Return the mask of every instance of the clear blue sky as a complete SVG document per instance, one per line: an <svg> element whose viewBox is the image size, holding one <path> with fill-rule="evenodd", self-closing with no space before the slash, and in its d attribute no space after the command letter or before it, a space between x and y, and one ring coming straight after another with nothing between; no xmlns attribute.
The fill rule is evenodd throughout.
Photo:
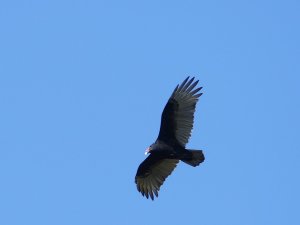
<svg viewBox="0 0 300 225"><path fill-rule="evenodd" d="M300 1L139 1L16 1L0 1L0 224L7 225L95 225L141 224L236 225L299 225L300 191L300 118L300 41ZM144 151L157 137L162 109L175 86L188 75L195 76L200 80L204 93L197 106L193 134L187 147L205 150L206 162L196 169L181 163L161 188L160 197L153 202L142 197L136 190L134 178L138 165L145 159Z"/></svg>

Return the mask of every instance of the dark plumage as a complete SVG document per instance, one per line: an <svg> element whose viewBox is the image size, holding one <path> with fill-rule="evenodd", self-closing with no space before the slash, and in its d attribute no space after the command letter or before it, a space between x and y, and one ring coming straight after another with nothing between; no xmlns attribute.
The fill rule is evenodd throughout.
<svg viewBox="0 0 300 225"><path fill-rule="evenodd" d="M194 115L196 104L202 93L198 93L203 87L196 87L199 81L198 80L194 82L194 77L190 80L188 76L182 83L176 87L168 101L162 113L160 131L157 139L145 152L150 154L139 166L135 179L138 191L144 196L153 200L154 196L158 197L158 191L165 180L173 171L180 160L192 166L197 166L205 160L202 150L189 150L184 148L190 138L194 120Z"/></svg>

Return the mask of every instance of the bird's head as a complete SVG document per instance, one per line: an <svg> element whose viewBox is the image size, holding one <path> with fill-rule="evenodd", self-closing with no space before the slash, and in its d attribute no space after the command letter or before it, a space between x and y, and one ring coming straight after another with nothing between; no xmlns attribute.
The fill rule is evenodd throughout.
<svg viewBox="0 0 300 225"><path fill-rule="evenodd" d="M149 146L145 151L145 155L150 154L153 149L153 144Z"/></svg>
<svg viewBox="0 0 300 225"><path fill-rule="evenodd" d="M150 153L152 149L152 147L150 145L145 151L145 155L150 154Z"/></svg>

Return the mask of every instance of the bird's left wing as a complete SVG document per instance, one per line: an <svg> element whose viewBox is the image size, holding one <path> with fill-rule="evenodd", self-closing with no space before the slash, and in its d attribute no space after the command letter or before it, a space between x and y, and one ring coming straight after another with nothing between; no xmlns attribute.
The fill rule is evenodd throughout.
<svg viewBox="0 0 300 225"><path fill-rule="evenodd" d="M163 159L154 154L150 154L140 165L137 172L135 179L135 182L137 186L138 191L144 196L148 197L149 199L149 195L152 200L154 199L154 194L157 198L158 196L158 192L160 189L160 187L168 176L172 173L176 166L179 161L178 159Z"/></svg>
<svg viewBox="0 0 300 225"><path fill-rule="evenodd" d="M163 111L161 119L161 125L159 134L158 139L166 142L166 143L175 139L184 147L190 138L194 120L194 115L196 104L198 100L202 93L198 93L203 87L197 87L198 81L194 81L194 77L190 80L188 76L182 83L176 87L168 101Z"/></svg>

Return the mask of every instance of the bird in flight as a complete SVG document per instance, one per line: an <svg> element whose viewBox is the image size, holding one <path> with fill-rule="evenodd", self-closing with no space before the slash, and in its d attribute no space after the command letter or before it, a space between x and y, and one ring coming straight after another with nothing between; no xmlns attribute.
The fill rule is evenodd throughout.
<svg viewBox="0 0 300 225"><path fill-rule="evenodd" d="M154 194L157 198L161 186L165 180L172 172L180 161L192 166L195 167L204 161L205 158L202 150L196 150L186 149L185 146L190 138L193 127L195 107L198 100L202 93L198 93L203 87L197 87L198 81L194 81L194 78L187 77L182 83L175 88L164 109L161 118L161 124L159 134L157 140L147 148L145 154L150 154L139 166L135 177L135 181L138 190L143 195L154 200Z"/></svg>

